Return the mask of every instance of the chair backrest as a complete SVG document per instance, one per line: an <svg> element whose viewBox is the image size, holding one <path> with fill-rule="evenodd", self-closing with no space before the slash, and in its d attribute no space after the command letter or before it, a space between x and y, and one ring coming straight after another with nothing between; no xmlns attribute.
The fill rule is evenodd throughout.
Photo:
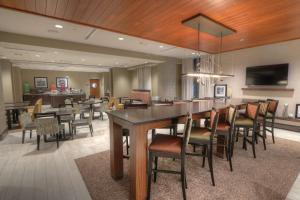
<svg viewBox="0 0 300 200"><path fill-rule="evenodd" d="M211 134L212 132L211 136L211 140L213 138L216 132L218 124L219 116L219 112L214 108L213 107L210 113L210 122Z"/></svg>
<svg viewBox="0 0 300 200"><path fill-rule="evenodd" d="M227 110L227 113L226 120L230 125L234 125L236 119L237 113L237 108L235 106L231 105L230 105Z"/></svg>
<svg viewBox="0 0 300 200"><path fill-rule="evenodd" d="M42 105L43 101L41 97L40 99L37 100L35 104L36 106L37 104L37 112L41 112L42 110Z"/></svg>
<svg viewBox="0 0 300 200"><path fill-rule="evenodd" d="M259 109L260 105L258 104L256 104L248 103L246 107L246 116L251 119L255 121L257 120L257 117L259 113Z"/></svg>
<svg viewBox="0 0 300 200"><path fill-rule="evenodd" d="M104 102L100 104L100 108L101 112L106 112L108 109L108 102L104 101Z"/></svg>
<svg viewBox="0 0 300 200"><path fill-rule="evenodd" d="M278 100L271 99L267 99L267 100L269 103L268 112L269 112L273 114L275 116L278 106L279 102Z"/></svg>
<svg viewBox="0 0 300 200"><path fill-rule="evenodd" d="M55 118L39 118L35 120L35 124L37 129L36 130L38 135L42 135L55 134L59 133L59 127L58 120Z"/></svg>
<svg viewBox="0 0 300 200"><path fill-rule="evenodd" d="M184 132L183 143L183 150L185 153L185 150L188 145L191 132L192 124L192 117L188 112L185 124L183 134Z"/></svg>
<svg viewBox="0 0 300 200"><path fill-rule="evenodd" d="M262 101L260 102L259 103L260 106L259 111L259 115L265 117L267 116L268 111L270 103L271 102L266 101Z"/></svg>
<svg viewBox="0 0 300 200"><path fill-rule="evenodd" d="M20 116L19 114L19 119L21 127L23 128L27 125L32 122L32 119L29 113L27 112L23 112Z"/></svg>
<svg viewBox="0 0 300 200"><path fill-rule="evenodd" d="M56 112L48 112L44 113L35 113L34 116L36 118L56 118Z"/></svg>
<svg viewBox="0 0 300 200"><path fill-rule="evenodd" d="M64 100L64 103L65 105L72 104L72 100L67 98L67 99Z"/></svg>

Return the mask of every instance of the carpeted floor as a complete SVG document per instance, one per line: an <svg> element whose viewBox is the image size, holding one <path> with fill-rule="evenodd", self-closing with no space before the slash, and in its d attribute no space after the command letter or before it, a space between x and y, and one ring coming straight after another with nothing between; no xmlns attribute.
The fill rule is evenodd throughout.
<svg viewBox="0 0 300 200"><path fill-rule="evenodd" d="M253 159L251 147L248 144L248 151L242 150L240 144L236 145L233 161L234 172L230 172L228 161L215 157L214 160L214 167L216 186L212 187L207 162L205 168L201 168L202 158L187 156L187 176L188 186L187 193L188 199L220 199L224 199L229 200L233 199L244 200L268 200L285 199L286 196L300 170L300 143L292 141L276 138L276 144L267 143L267 151L263 150L262 141L257 146L257 158ZM119 181L115 181L110 177L109 155L109 151L107 151L84 157L75 160L91 196L95 200L105 199L106 200L122 200L128 199L129 194L128 160L124 160L124 178ZM152 199L161 200L182 199L180 176L176 175L160 173L156 184L152 183ZM180 161L173 161L170 159L159 160L159 168L171 169L179 169L180 165Z"/></svg>

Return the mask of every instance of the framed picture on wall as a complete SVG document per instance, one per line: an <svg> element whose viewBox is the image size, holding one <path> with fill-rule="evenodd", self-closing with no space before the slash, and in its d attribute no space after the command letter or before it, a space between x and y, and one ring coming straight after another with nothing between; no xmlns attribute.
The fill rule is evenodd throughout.
<svg viewBox="0 0 300 200"><path fill-rule="evenodd" d="M223 98L227 97L227 85L225 84L215 84L214 89L214 97L217 98Z"/></svg>
<svg viewBox="0 0 300 200"><path fill-rule="evenodd" d="M34 77L34 84L35 88L48 88L48 78L46 77Z"/></svg>
<svg viewBox="0 0 300 200"><path fill-rule="evenodd" d="M64 77L56 77L56 87L58 88L62 88L60 87L64 86L64 88L68 88L68 78Z"/></svg>
<svg viewBox="0 0 300 200"><path fill-rule="evenodd" d="M298 118L299 120L300 116L300 104L296 104L296 107L295 118Z"/></svg>

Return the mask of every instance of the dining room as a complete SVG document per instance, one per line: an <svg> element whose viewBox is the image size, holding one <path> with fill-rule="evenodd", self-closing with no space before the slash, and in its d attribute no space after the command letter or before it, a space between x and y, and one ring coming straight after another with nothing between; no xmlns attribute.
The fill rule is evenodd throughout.
<svg viewBox="0 0 300 200"><path fill-rule="evenodd" d="M0 199L6 200L75 199L93 200L110 199L159 200L180 199L207 199L300 200L300 90L298 78L300 73L300 2L292 0L254 1L203 1L173 0L159 1L96 0L86 1L66 0L0 1Z"/></svg>

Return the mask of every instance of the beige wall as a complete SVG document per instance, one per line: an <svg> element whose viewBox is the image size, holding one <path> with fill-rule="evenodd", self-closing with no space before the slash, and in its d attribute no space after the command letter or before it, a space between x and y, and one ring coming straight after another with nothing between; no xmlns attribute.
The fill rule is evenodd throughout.
<svg viewBox="0 0 300 200"><path fill-rule="evenodd" d="M5 96L3 92L2 81L2 67L0 64L0 137L1 139L1 134L2 134L4 130L6 130L7 127L6 122L6 117L4 107L4 96ZM2 63L2 60L0 60L0 63Z"/></svg>
<svg viewBox="0 0 300 200"><path fill-rule="evenodd" d="M14 98L12 82L12 64L7 60L0 60L0 65L2 69L1 75L2 77L2 87L4 94L4 102L9 103L14 102Z"/></svg>
<svg viewBox="0 0 300 200"><path fill-rule="evenodd" d="M125 68L114 68L111 70L112 74L112 78L113 92L113 96L118 97L124 97L129 95L132 89L131 78L131 76L130 71Z"/></svg>
<svg viewBox="0 0 300 200"><path fill-rule="evenodd" d="M12 85L14 97L14 101L17 102L22 102L23 98L22 96L23 92L23 88L22 79L21 69L18 67L12 67Z"/></svg>
<svg viewBox="0 0 300 200"><path fill-rule="evenodd" d="M235 51L227 53L222 56L222 62L224 67L224 71L228 73L232 73L236 76L234 78L230 78L224 79L223 83L227 83L232 94L233 97L254 98L259 98L263 99L268 98L272 98L279 99L280 101L279 109L277 114L281 116L284 104L287 103L289 104L289 114L294 115L295 111L295 104L300 103L300 86L299 82L300 72L300 40L291 41L258 47ZM296 90L293 92L289 92L253 91L243 92L241 88L246 87L245 83L246 73L246 67L260 65L277 64L281 63L289 63L289 71L288 88L292 88Z"/></svg>
<svg viewBox="0 0 300 200"><path fill-rule="evenodd" d="M158 96L162 98L163 99L173 99L176 98L174 97L181 98L181 65L179 65L177 60L172 60L167 62L158 65L152 68L152 96Z"/></svg>
<svg viewBox="0 0 300 200"><path fill-rule="evenodd" d="M30 84L33 89L34 87L34 77L48 77L48 86L49 88L52 83L56 84L56 77L68 77L68 81L69 87L71 87L77 89L83 89L87 96L89 96L90 92L89 85L89 79L99 79L103 78L102 74L100 73L79 72L75 72L57 71L36 70L23 69L21 71L22 80L22 84L23 86L26 82ZM100 90L104 87L100 86ZM104 93L102 92L104 91L100 91L100 94Z"/></svg>

